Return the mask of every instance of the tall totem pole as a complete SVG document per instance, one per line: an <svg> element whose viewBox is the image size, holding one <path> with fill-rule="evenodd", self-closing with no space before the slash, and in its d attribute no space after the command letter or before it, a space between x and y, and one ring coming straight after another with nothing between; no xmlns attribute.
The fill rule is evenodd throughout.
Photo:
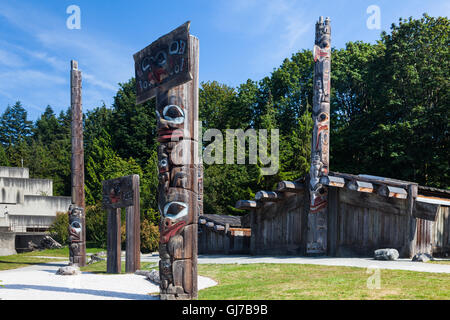
<svg viewBox="0 0 450 320"><path fill-rule="evenodd" d="M143 103L156 95L156 110L159 147L158 152L159 183L158 188L158 205L161 218L160 223L159 267L160 277L160 296L161 300L178 299L197 299L197 220L202 207L202 167L199 162L198 147L198 89L199 43L197 38L189 34L190 23L187 22L134 55L136 76L137 103Z"/></svg>
<svg viewBox="0 0 450 320"><path fill-rule="evenodd" d="M322 16L316 24L315 43L313 53L315 65L314 66L314 91L313 110L312 114L313 120L313 130L311 154L310 185L310 208L308 216L308 225L307 254L326 254L327 248L327 219L328 191L326 186L322 184L323 178L328 175L329 165L329 146L330 112L331 40L331 32L330 19L328 18L324 21Z"/></svg>
<svg viewBox="0 0 450 320"><path fill-rule="evenodd" d="M86 247L85 218L84 212L85 208L84 179L84 158L83 135L82 91L82 86L81 71L78 70L78 62L73 60L71 62L71 107L72 123L71 127L72 149L71 169L72 187L72 204L69 209L69 238L70 244L69 251L70 265L86 266Z"/></svg>

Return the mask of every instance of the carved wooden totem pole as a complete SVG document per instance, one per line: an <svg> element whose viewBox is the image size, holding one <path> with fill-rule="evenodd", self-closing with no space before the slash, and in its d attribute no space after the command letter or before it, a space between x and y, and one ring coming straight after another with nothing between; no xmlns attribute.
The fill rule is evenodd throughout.
<svg viewBox="0 0 450 320"><path fill-rule="evenodd" d="M199 42L197 38L189 34L190 23L188 22L134 55L136 75L137 103L141 103L155 96L159 147L158 152L159 183L158 190L158 204L161 217L160 224L160 298L164 300L173 299L197 299L197 223L202 198L201 194L202 168L199 163L198 150L198 88Z"/></svg>
<svg viewBox="0 0 450 320"><path fill-rule="evenodd" d="M85 218L84 210L85 206L84 181L84 158L83 135L83 124L82 101L82 86L81 71L78 70L78 65L77 61L71 60L71 107L72 121L71 129L72 153L71 166L72 188L72 204L69 208L69 238L70 244L69 257L71 265L86 266L86 247Z"/></svg>
<svg viewBox="0 0 450 320"><path fill-rule="evenodd" d="M308 227L307 254L326 254L327 246L327 187L322 184L321 180L328 175L329 165L329 140L330 118L330 91L331 47L331 32L330 19L328 18L324 21L322 16L316 24L315 43L313 53L315 65L314 70L314 95L312 116L314 121L311 154L310 185L310 208L308 216Z"/></svg>

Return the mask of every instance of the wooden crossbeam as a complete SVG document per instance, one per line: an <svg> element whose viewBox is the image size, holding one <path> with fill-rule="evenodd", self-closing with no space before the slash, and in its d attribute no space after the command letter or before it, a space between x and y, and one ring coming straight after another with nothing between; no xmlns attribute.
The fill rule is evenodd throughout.
<svg viewBox="0 0 450 320"><path fill-rule="evenodd" d="M356 180L352 180L347 183L346 187L350 190L361 192L372 193L374 189L374 188L372 183Z"/></svg>
<svg viewBox="0 0 450 320"><path fill-rule="evenodd" d="M402 199L406 199L408 195L407 191L405 189L391 186L386 185L382 185L378 187L377 193L380 195L388 197L392 197Z"/></svg>
<svg viewBox="0 0 450 320"><path fill-rule="evenodd" d="M258 203L256 201L246 200L238 200L235 206L236 209L246 210L250 210L255 209L259 207Z"/></svg>
<svg viewBox="0 0 450 320"><path fill-rule="evenodd" d="M255 196L255 200L259 201L268 202L275 202L279 201L283 198L282 194L278 193L274 191L258 191Z"/></svg>
<svg viewBox="0 0 450 320"><path fill-rule="evenodd" d="M339 187L341 188L345 186L345 179L341 177L331 176L324 176L320 180L322 184L328 186Z"/></svg>
<svg viewBox="0 0 450 320"><path fill-rule="evenodd" d="M304 191L306 189L305 188L304 184L298 182L288 181L282 181L278 183L277 192L284 192L299 193Z"/></svg>
<svg viewBox="0 0 450 320"><path fill-rule="evenodd" d="M216 231L223 231L225 230L225 226L221 225L215 225L214 228Z"/></svg>

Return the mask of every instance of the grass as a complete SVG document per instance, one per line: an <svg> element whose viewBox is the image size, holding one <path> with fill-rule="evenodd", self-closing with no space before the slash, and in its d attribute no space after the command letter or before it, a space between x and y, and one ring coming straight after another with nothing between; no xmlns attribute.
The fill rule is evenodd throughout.
<svg viewBox="0 0 450 320"><path fill-rule="evenodd" d="M51 262L60 261L63 259L41 258L42 257L47 257L64 258L68 260L69 256L69 251L68 247L60 249L48 249L46 250L29 252L6 256L0 256L0 271L14 269L28 266L38 264L46 263ZM98 248L88 248L86 253L96 253L105 250Z"/></svg>
<svg viewBox="0 0 450 320"><path fill-rule="evenodd" d="M252 300L256 299L269 300L273 299L280 300L325 300L344 299L349 300L408 299L450 299L450 274L427 273L396 270L380 270L380 289L367 289L367 279L373 275L368 274L364 268L323 266L313 265L283 264L255 264L233 265L211 265L198 265L198 271L200 275L212 278L217 281L219 285L198 291L200 300Z"/></svg>
<svg viewBox="0 0 450 320"><path fill-rule="evenodd" d="M69 249L68 247L64 247L60 249L48 249L40 251L36 251L24 253L22 253L22 255L27 256L38 256L59 257L63 257L68 259L69 255ZM106 251L106 249L98 248L87 248L85 253L92 254L97 253L102 251Z"/></svg>
<svg viewBox="0 0 450 320"><path fill-rule="evenodd" d="M25 255L21 254L17 254L15 255L5 256L1 256L0 259L0 271L14 269L28 266L38 264L47 263L49 262L60 261L57 259L39 258Z"/></svg>

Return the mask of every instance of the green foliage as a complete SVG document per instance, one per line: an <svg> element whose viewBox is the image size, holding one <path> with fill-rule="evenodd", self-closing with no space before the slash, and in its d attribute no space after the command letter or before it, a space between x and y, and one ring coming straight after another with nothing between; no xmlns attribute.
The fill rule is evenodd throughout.
<svg viewBox="0 0 450 320"><path fill-rule="evenodd" d="M102 207L100 202L95 205L87 206L86 209L86 216L85 220L86 226L86 240L94 243L96 247L106 248L107 242L107 216L106 211Z"/></svg>
<svg viewBox="0 0 450 320"><path fill-rule="evenodd" d="M68 231L69 221L68 214L63 212L59 213L57 213L55 220L50 227L49 230L51 237L58 242L63 245L68 244L68 239L69 235Z"/></svg>
<svg viewBox="0 0 450 320"><path fill-rule="evenodd" d="M159 245L160 235L158 226L152 224L149 220L145 219L141 221L141 233L140 237L141 245L141 252L144 253L149 253L153 252L158 251Z"/></svg>
<svg viewBox="0 0 450 320"><path fill-rule="evenodd" d="M32 123L27 120L27 112L24 107L23 108L21 104L18 100L12 107L8 106L5 111L0 118L0 142L4 145L14 145L18 143L28 137L31 133L31 127Z"/></svg>

